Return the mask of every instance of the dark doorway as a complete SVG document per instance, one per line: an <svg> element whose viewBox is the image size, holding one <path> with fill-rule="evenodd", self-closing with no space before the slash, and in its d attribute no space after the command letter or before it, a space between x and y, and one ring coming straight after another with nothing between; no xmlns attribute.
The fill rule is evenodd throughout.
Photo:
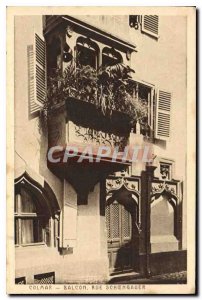
<svg viewBox="0 0 202 300"><path fill-rule="evenodd" d="M112 201L108 202L106 206L106 220L107 234L108 252L110 273L123 272L127 272L133 269L133 248L134 248L132 219L134 215L134 210L131 211L128 207L123 205L123 203L120 204L117 200Z"/></svg>

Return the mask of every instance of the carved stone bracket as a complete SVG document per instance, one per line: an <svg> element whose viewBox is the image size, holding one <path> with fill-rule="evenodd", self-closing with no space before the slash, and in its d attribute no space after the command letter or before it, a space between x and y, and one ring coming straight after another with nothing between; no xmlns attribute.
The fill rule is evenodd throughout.
<svg viewBox="0 0 202 300"><path fill-rule="evenodd" d="M66 28L66 34L68 38L71 38L74 32L73 26L72 25L68 25Z"/></svg>

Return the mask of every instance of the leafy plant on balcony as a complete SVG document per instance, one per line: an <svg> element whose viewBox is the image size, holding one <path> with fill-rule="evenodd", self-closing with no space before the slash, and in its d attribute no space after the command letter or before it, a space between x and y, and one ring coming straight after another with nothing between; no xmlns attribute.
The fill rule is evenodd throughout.
<svg viewBox="0 0 202 300"><path fill-rule="evenodd" d="M112 116L111 115L113 111L118 111L127 114L130 118L132 127L137 122L141 123L142 128L147 127L147 101L138 97L135 88L134 81L132 81L130 73L134 71L129 67L119 63L115 65L105 67L97 71L89 65L83 66L76 64L78 66L69 65L62 73L60 70L56 70L54 75L49 78L46 103L46 110L51 109L51 107L60 103L68 97L76 98L96 105L97 109L104 115Z"/></svg>

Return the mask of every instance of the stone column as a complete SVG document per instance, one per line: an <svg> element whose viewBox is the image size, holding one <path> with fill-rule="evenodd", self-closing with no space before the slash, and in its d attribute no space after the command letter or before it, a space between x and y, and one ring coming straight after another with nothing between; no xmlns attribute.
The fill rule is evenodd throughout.
<svg viewBox="0 0 202 300"><path fill-rule="evenodd" d="M141 182L141 192L142 190L141 197L141 228L142 230L140 236L140 246L139 250L140 266L140 272L143 276L150 277L151 273L150 268L150 257L151 249L150 238L151 234L150 230L151 224L150 225L151 209L151 190L153 178L154 171L157 167L155 166L150 165L146 167L146 171L142 171Z"/></svg>

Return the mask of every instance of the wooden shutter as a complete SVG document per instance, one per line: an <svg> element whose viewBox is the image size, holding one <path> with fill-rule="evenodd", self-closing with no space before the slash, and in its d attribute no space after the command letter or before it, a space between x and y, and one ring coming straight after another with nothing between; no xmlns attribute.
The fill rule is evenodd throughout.
<svg viewBox="0 0 202 300"><path fill-rule="evenodd" d="M151 35L155 37L159 37L159 17L156 15L143 15L142 18L142 31Z"/></svg>
<svg viewBox="0 0 202 300"><path fill-rule="evenodd" d="M64 203L62 211L61 209L60 226L60 238L59 242L61 248L69 248L67 247L73 248L76 246L77 238L77 220L78 216L77 205L77 197L74 192L73 188L68 183L65 179L64 182L64 193L63 197Z"/></svg>
<svg viewBox="0 0 202 300"><path fill-rule="evenodd" d="M155 133L155 137L162 140L167 140L170 138L171 120L171 93L163 90L159 90L157 91L156 106L156 120Z"/></svg>
<svg viewBox="0 0 202 300"><path fill-rule="evenodd" d="M34 36L34 40L33 45L28 46L28 76L29 98L29 114L33 114L39 111L43 104L45 98L46 92L46 50L45 43L43 39L39 37L39 35L35 33Z"/></svg>

